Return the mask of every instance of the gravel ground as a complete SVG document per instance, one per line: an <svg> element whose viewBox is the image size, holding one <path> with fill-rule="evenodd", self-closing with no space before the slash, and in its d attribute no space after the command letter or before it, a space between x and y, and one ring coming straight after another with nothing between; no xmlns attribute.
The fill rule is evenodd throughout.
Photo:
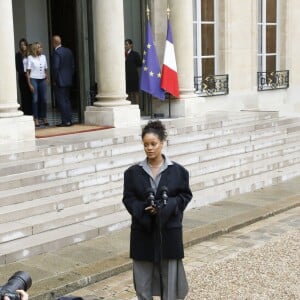
<svg viewBox="0 0 300 300"><path fill-rule="evenodd" d="M235 257L226 258L220 261L209 263L204 263L198 267L190 266L187 271L188 281L193 283L190 287L190 291L186 300L205 300L211 299L216 300L220 299L235 300L285 300L300 299L300 230L295 230L275 238L261 247L238 253Z"/></svg>

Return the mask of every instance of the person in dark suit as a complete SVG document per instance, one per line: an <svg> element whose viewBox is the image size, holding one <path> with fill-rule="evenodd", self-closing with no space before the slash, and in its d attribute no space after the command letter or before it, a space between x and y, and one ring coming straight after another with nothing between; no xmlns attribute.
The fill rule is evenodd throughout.
<svg viewBox="0 0 300 300"><path fill-rule="evenodd" d="M28 56L29 54L28 44L27 39L23 38L19 40L19 51L16 53L15 58L16 66L16 70L18 74L18 82L20 91L21 101L21 110L23 111L24 115L32 115L32 94L29 88L29 87L26 75L27 69Z"/></svg>
<svg viewBox="0 0 300 300"><path fill-rule="evenodd" d="M73 55L70 49L62 46L61 41L61 37L57 35L53 35L52 42L54 50L52 60L52 68L54 84L54 91L56 102L60 111L61 115L61 124L55 126L72 126L72 109L70 95L70 90L73 84L73 77L75 68Z"/></svg>
<svg viewBox="0 0 300 300"><path fill-rule="evenodd" d="M130 39L126 39L125 42L125 60L126 82L126 92L128 95L128 99L132 101L133 103L138 104L139 104L139 79L138 68L142 66L142 62L139 53L133 50L133 41Z"/></svg>
<svg viewBox="0 0 300 300"><path fill-rule="evenodd" d="M189 173L185 168L162 154L163 145L167 135L164 125L159 120L149 121L142 131L142 139L146 156L145 160L128 168L124 174L123 202L132 219L130 238L130 256L133 260L133 277L136 294L139 300L150 300L154 296L163 296L164 300L184 299L188 291L188 286L182 261L184 254L182 232L182 222L184 210L192 198L192 193L189 186Z"/></svg>

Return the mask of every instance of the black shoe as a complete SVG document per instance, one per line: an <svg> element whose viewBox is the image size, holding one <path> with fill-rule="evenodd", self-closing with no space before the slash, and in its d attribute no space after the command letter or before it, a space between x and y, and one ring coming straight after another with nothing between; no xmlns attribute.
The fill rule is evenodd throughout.
<svg viewBox="0 0 300 300"><path fill-rule="evenodd" d="M72 126L72 123L70 122L65 123L57 124L56 127L67 127Z"/></svg>

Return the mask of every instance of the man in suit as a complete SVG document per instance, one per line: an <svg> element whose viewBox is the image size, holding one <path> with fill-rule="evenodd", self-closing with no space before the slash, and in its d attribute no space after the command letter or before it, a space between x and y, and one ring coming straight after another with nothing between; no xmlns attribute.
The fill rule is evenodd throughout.
<svg viewBox="0 0 300 300"><path fill-rule="evenodd" d="M142 65L142 61L140 57L139 53L133 50L133 41L130 39L126 39L125 42L125 60L126 82L126 92L128 95L128 99L132 101L134 105L135 104L139 104L139 75L138 70Z"/></svg>
<svg viewBox="0 0 300 300"><path fill-rule="evenodd" d="M54 92L57 104L61 114L61 124L55 125L60 127L65 126L72 126L72 109L70 97L70 90L73 83L74 67L74 58L71 50L67 48L62 46L61 41L61 37L57 35L53 35L52 42L54 50L52 60L52 68L54 83Z"/></svg>

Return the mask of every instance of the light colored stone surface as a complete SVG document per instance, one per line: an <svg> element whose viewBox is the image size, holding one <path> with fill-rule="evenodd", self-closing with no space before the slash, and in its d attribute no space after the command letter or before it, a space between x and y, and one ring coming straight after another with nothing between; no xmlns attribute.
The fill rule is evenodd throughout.
<svg viewBox="0 0 300 300"><path fill-rule="evenodd" d="M300 262L299 248L300 244L300 207L281 214L210 240L202 242L186 250L184 262L190 288L189 294L185 300L195 300L204 299L211 300L222 299L226 300L230 299L235 300L249 299L253 300L272 299L288 300L300 298L299 278ZM128 271L77 291L73 291L72 295L80 296L87 300L98 300L102 299L117 300L136 300L132 279L132 272ZM155 300L160 299L155 296Z"/></svg>
<svg viewBox="0 0 300 300"><path fill-rule="evenodd" d="M11 242L25 232L28 237L9 244L13 254L8 261L22 258L20 243L26 244L25 259L29 253L34 254L61 246L65 246L67 241L71 243L88 238L101 235L128 225L128 216L118 219L119 214L127 214L121 202L122 196L124 170L129 166L143 159L144 155L140 135L140 128L132 127L128 129L110 129L97 132L59 137L38 141L35 151L17 152L13 155L4 153L0 153L0 216L3 240L9 234ZM185 118L164 120L170 134L165 150L172 159L185 166L190 172L190 183L195 197L187 209L192 209L230 197L253 191L300 175L299 167L300 159L299 155L300 145L299 117L279 117L277 112L214 112L207 115L203 119ZM82 230L79 234L85 237L73 238L70 229L75 223L83 225L89 224L94 230L92 236L88 225L86 236ZM0 246L0 254L9 257L7 245L3 242ZM45 241L41 232L52 231L50 235L57 235L59 242L45 235ZM64 230L71 233L69 239L65 234L63 241L60 234ZM241 201L236 208L236 212L243 212ZM14 222L21 225L14 228L5 222ZM106 213L107 220L101 216ZM148 121L143 119L143 125ZM38 244L37 237L41 239Z"/></svg>

